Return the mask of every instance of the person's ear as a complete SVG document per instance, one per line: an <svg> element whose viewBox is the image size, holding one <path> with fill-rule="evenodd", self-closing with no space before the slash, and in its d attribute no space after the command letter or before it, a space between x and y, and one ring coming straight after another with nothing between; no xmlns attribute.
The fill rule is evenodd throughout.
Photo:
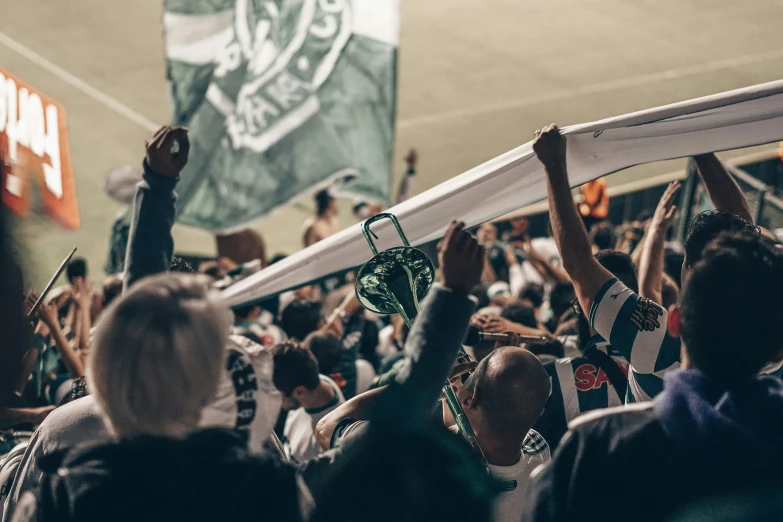
<svg viewBox="0 0 783 522"><path fill-rule="evenodd" d="M307 391L305 387L303 386L297 386L292 392L291 396L298 401L301 401L301 399L305 394Z"/></svg>
<svg viewBox="0 0 783 522"><path fill-rule="evenodd" d="M667 327L668 333L674 337L679 338L681 329L680 326L680 309L679 305L672 305L669 309L668 313L667 322Z"/></svg>
<svg viewBox="0 0 783 522"><path fill-rule="evenodd" d="M473 388L470 394L463 398L462 403L463 407L469 409L473 409L477 408L480 401L481 395L479 388L476 384Z"/></svg>

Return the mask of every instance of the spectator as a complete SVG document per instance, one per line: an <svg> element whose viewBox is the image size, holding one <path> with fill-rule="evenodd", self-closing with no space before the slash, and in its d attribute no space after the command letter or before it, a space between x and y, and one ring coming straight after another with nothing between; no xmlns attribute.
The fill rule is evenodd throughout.
<svg viewBox="0 0 783 522"><path fill-rule="evenodd" d="M218 264L221 265L220 275L222 276L224 272L231 269L230 265L239 265L250 262L255 261L259 262L262 268L268 266L266 254L266 244L263 238L259 232L251 228L246 228L227 234L216 234L215 238L217 250Z"/></svg>
<svg viewBox="0 0 783 522"><path fill-rule="evenodd" d="M563 282L555 285L550 293L549 299L549 303L552 314L552 317L549 324L551 325L550 331L554 332L561 319L567 311L571 309L571 303L575 296L573 284L569 282Z"/></svg>
<svg viewBox="0 0 783 522"><path fill-rule="evenodd" d="M323 319L321 311L321 304L317 301L297 298L282 309L281 313L280 326L291 340L302 341L311 333L319 329L323 324Z"/></svg>
<svg viewBox="0 0 783 522"><path fill-rule="evenodd" d="M610 221L605 220L594 223L590 229L590 240L594 248L594 253L603 250L614 249L616 241L615 234L615 227Z"/></svg>
<svg viewBox="0 0 783 522"><path fill-rule="evenodd" d="M521 348L504 347L494 351L480 362L458 392L458 397L468 419L475 432L493 477L502 482L501 492L495 502L495 521L500 522L519 520L526 491L532 471L539 465L550 460L549 448L545 440L531 428L542 413L551 389L549 379L542 365L534 355Z"/></svg>
<svg viewBox="0 0 783 522"><path fill-rule="evenodd" d="M244 440L235 433L224 430L198 430L203 404L211 401L217 392L227 336L226 313L207 293L204 282L194 277L169 275L153 277L139 284L109 311L97 329L95 346L90 355L88 380L105 425L115 442L77 450L64 457L48 459L41 463L45 472L35 520L158 520L211 520L228 516L233 520L254 520L260 512L279 520L299 520L301 516L294 472L271 461L248 456ZM25 497L18 509L26 512L34 506ZM154 503L154 510L145 502L128 501L142 497ZM166 473L149 473L151 469L166 469ZM248 495L236 494L247 488Z"/></svg>
<svg viewBox="0 0 783 522"><path fill-rule="evenodd" d="M338 385L345 398L353 397L356 393L358 373L361 365L356 356L356 352L358 348L358 343L341 341L333 332L326 330L322 330L311 333L302 344L313 353L317 360L320 373L327 375ZM371 383L375 375L368 379Z"/></svg>
<svg viewBox="0 0 783 522"><path fill-rule="evenodd" d="M478 230L477 237L487 252L487 257L484 274L482 279L485 285L490 285L498 281L508 281L509 276L508 272L509 268L507 262L505 252L505 245L498 241L498 233L497 228L494 223L488 222L481 225Z"/></svg>
<svg viewBox="0 0 783 522"><path fill-rule="evenodd" d="M552 462L537 478L530 491L525 520L625 520L632 511L636 520L663 520L686 505L707 497L719 497L777 483L783 458L778 441L783 434L783 386L778 379L756 376L769 361L783 360L783 346L779 312L783 307L783 256L769 241L753 231L723 232L700 252L700 261L691 265L676 323L682 337L685 354L685 370L666 375L664 389L656 401L628 409L607 410L575 421ZM613 488L599 488L594 486L627 474L629 461L642 470L627 481L614 481ZM747 454L746 448L753 448L756 456Z"/></svg>
<svg viewBox="0 0 783 522"><path fill-rule="evenodd" d="M538 323L536 315L536 309L530 301L521 299L518 299L505 305L501 313L501 317L518 324L534 329L538 328Z"/></svg>
<svg viewBox="0 0 783 522"><path fill-rule="evenodd" d="M504 233L503 238L505 242L518 249L523 249L525 243L529 240L528 236L529 226L529 219L525 216L519 216L509 219L511 229Z"/></svg>
<svg viewBox="0 0 783 522"><path fill-rule="evenodd" d="M271 324L271 314L267 313L261 308L259 304L250 304L243 306L237 307L233 309L235 321L232 330L232 334L246 337L268 349L288 339L286 335L280 328L275 325Z"/></svg>
<svg viewBox="0 0 783 522"><path fill-rule="evenodd" d="M319 374L318 362L312 352L300 345L291 342L281 344L274 348L274 369L273 378L275 385L283 396L283 409L288 410L282 441L290 458L295 462L304 462L317 456L321 451L315 435L315 427L321 419L345 401L344 397L337 384L327 376Z"/></svg>
<svg viewBox="0 0 783 522"><path fill-rule="evenodd" d="M185 130L163 127L147 144L144 179L137 189L126 264L125 284L138 281L147 276L163 273L170 268L172 272L194 272L181 258L172 258L173 244L171 229L174 220L176 195L174 189L180 172L187 162L188 141ZM225 342L228 348L225 352L218 391L213 401L203 408L201 426L219 426L234 429L252 453L261 453L264 441L270 436L280 405L280 397L272 381L272 355L258 345L241 336L229 336ZM56 410L36 432L25 453L7 502L8 508L5 515L7 521L24 493L37 488L40 475L37 471L39 462L48 456L82 443L107 441L109 436L99 420L93 395L71 402L66 408ZM171 150L174 140L180 143L180 153L176 154ZM114 349L123 349L121 344Z"/></svg>
<svg viewBox="0 0 783 522"><path fill-rule="evenodd" d="M315 194L316 216L306 220L303 226L302 239L304 247L307 247L340 231L337 215L339 211L337 200L326 190L321 190Z"/></svg>
<svg viewBox="0 0 783 522"><path fill-rule="evenodd" d="M609 211L609 200L607 183L602 177L581 185L581 191L583 198L583 202L579 206L579 210L586 229L589 231L594 223L607 219Z"/></svg>
<svg viewBox="0 0 783 522"><path fill-rule="evenodd" d="M642 297L636 294L592 258L589 241L583 225L579 223L579 217L573 210L565 161L566 142L555 125L536 136L535 149L546 170L550 194L550 214L554 234L563 258L563 266L571 277L582 310L588 311L590 325L630 362L627 402L650 400L663 390L663 375L680 368L680 340L667 332L666 311L652 299L661 299L649 293L660 276L644 277L645 283L641 285ZM717 207L749 216L745 199L736 183L712 154L710 158L696 157L697 165L710 195ZM750 225L736 214L727 216L719 212L697 216L686 241L686 256L682 272L683 285L687 283L690 264L697 261L705 244L722 230L733 229L750 229ZM672 186L664 195L657 211L659 228L671 223L674 191ZM645 241L644 249L662 253L662 238L655 242ZM662 262L656 261L655 266L662 267ZM659 273L656 268L650 275Z"/></svg>
<svg viewBox="0 0 783 522"><path fill-rule="evenodd" d="M102 308L106 309L116 298L122 294L123 284L122 278L118 275L114 274L107 277L104 281L102 293Z"/></svg>
<svg viewBox="0 0 783 522"><path fill-rule="evenodd" d="M628 382L626 377L628 361L624 355L616 350L590 326L587 318L576 303L574 303L578 332L576 340L569 338L563 340L572 344L564 357L546 363L545 368L552 381L552 392L543 415L535 425L535 429L543 435L552 448L556 448L560 440L567 430L568 423L585 412L624 404ZM629 255L614 251L601 251L594 258L606 269L630 288L639 288L635 270Z"/></svg>
<svg viewBox="0 0 783 522"><path fill-rule="evenodd" d="M373 521L378 522L428 522L436 520L447 520L451 522L484 522L492 519L492 499L495 493L491 483L483 478L483 471L466 448L454 435L429 429L407 430L392 427L387 430L374 432L361 443L348 448L321 495L311 521L316 522L339 520L347 522Z"/></svg>

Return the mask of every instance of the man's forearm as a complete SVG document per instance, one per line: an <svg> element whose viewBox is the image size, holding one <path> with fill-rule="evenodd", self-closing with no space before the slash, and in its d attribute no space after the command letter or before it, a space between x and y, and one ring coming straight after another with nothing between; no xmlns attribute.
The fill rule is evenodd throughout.
<svg viewBox="0 0 783 522"><path fill-rule="evenodd" d="M358 395L342 404L336 408L319 421L316 427L316 437L319 443L324 450L330 449L330 445L336 426L344 419L349 418L358 421L369 421L385 388L377 388Z"/></svg>
<svg viewBox="0 0 783 522"><path fill-rule="evenodd" d="M710 153L694 157L700 177L704 183L710 198L716 209L734 214L749 222L753 221L747 201L739 186L715 154Z"/></svg>
<svg viewBox="0 0 783 522"><path fill-rule="evenodd" d="M34 408L16 408L0 407L0 429L7 429L18 425L31 423L35 424L39 411Z"/></svg>
<svg viewBox="0 0 783 522"><path fill-rule="evenodd" d="M653 224L646 235L639 263L639 283L640 295L649 299L656 303L661 304L661 300L664 260L664 251L666 231Z"/></svg>
<svg viewBox="0 0 783 522"><path fill-rule="evenodd" d="M469 321L475 309L475 303L466 295L461 295L440 285L435 285L430 291L423 304L422 310L411 331L405 346L406 363L396 377L396 381L400 386L408 403L406 407L427 417L439 398L445 382L466 334Z"/></svg>
<svg viewBox="0 0 783 522"><path fill-rule="evenodd" d="M176 195L174 191L178 179L161 176L152 171L145 163L144 181L139 184L134 203L134 213L130 231L125 263L126 275L124 289L128 288L138 280L153 274L165 272L169 269L173 253L173 239L171 235L171 229L174 224Z"/></svg>
<svg viewBox="0 0 783 522"><path fill-rule="evenodd" d="M593 258L587 232L574 204L568 181L566 166L550 166L546 168L549 194L549 203L550 219L554 236L562 259L563 265L567 273L572 276L586 260L590 260Z"/></svg>
<svg viewBox="0 0 783 522"><path fill-rule="evenodd" d="M50 326L51 335L60 356L66 369L74 379L84 376L84 368L80 358L75 352L66 338L59 325L56 323Z"/></svg>

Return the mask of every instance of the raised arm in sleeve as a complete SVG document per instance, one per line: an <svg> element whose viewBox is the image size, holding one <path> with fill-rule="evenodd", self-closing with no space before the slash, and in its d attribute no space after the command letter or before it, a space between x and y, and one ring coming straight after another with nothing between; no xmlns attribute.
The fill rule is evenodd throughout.
<svg viewBox="0 0 783 522"><path fill-rule="evenodd" d="M700 176L707 190L709 196L716 209L731 213L751 223L753 219L750 209L744 194L737 183L714 153L695 156L694 159Z"/></svg>
<svg viewBox="0 0 783 522"><path fill-rule="evenodd" d="M133 218L130 230L125 262L126 274L124 288L126 289L142 278L169 270L174 246L171 230L174 223L176 196L174 190L179 179L157 175L145 162L143 181L138 185L133 207Z"/></svg>
<svg viewBox="0 0 783 522"><path fill-rule="evenodd" d="M566 139L555 125L550 125L537 134L533 147L539 159L544 165L548 182L550 220L553 232L564 267L573 284L578 298L583 310L590 310L594 300L599 291L606 282L613 278L612 274L600 265L594 258L587 232L574 203L569 184L566 163Z"/></svg>
<svg viewBox="0 0 783 522"><path fill-rule="evenodd" d="M138 186L132 209L133 216L126 253L124 291L138 280L147 276L167 271L170 265L174 248L171 230L174 222L176 197L174 190L182 170L187 164L190 145L186 129L163 126L153 137L146 141L146 150L143 180Z"/></svg>

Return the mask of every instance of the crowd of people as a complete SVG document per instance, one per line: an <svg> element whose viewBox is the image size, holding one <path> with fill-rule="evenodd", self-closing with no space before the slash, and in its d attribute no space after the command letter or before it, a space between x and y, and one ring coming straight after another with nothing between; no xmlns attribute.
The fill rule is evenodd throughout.
<svg viewBox="0 0 783 522"><path fill-rule="evenodd" d="M777 483L783 452L777 444L783 428L776 412L783 407L783 332L778 321L783 308L783 251L768 232L754 225L744 194L713 153L695 157L700 177L716 209L694 217L683 246L668 241L676 216L679 182L669 185L653 214L624 229L607 222L608 200L603 180L585 186L581 203L576 205L569 185L565 138L553 124L537 132L533 149L546 170L551 235L531 238L526 217L513 218L506 228L485 222L472 234L461 221L451 222L437 248L437 277L411 326L398 316L380 316L363 309L355 295L351 272L229 309L221 302L218 292L282 258L258 253L261 243L250 237L252 256L223 257L194 268L174 254L173 236L177 183L189 156L186 129L164 127L146 142L142 179L121 218L121 239L111 241L111 274L99 284L82 258L69 262L66 283L34 310L38 295L23 290L24 277L7 238L0 242L0 325L5 333L0 352L0 512L3 521L178 520L378 521L759 520L782 514ZM338 232L336 199L323 190L315 196L316 214L301 230L305 247ZM407 197L416 169L417 153L410 151L400 198ZM360 202L352 210L359 221L381 211L381 206Z"/></svg>

